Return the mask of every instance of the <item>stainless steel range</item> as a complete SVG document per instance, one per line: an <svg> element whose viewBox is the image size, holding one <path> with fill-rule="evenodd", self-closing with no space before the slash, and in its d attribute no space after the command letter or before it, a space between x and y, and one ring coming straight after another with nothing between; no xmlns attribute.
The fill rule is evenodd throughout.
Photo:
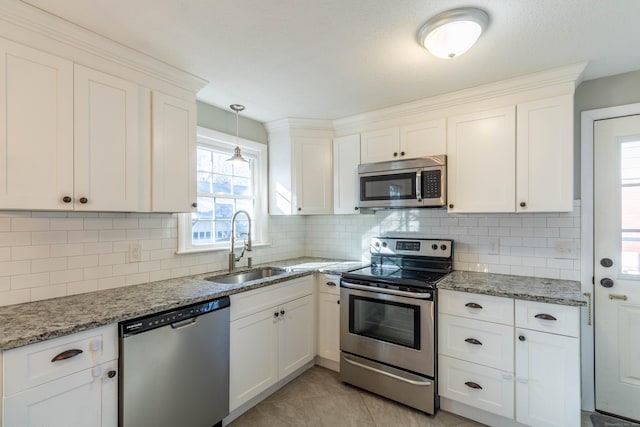
<svg viewBox="0 0 640 427"><path fill-rule="evenodd" d="M431 414L436 410L436 388L437 384L435 359L436 331L436 282L453 270L453 240L393 238L373 238L370 247L372 266L343 274L341 282L340 379L346 382Z"/></svg>

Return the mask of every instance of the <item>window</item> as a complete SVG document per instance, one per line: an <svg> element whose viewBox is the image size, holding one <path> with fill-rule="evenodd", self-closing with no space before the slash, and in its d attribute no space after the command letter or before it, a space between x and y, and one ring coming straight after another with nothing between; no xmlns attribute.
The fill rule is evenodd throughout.
<svg viewBox="0 0 640 427"><path fill-rule="evenodd" d="M227 249L231 238L232 216L239 210L246 211L251 216L253 244L265 243L267 223L266 202L267 192L266 179L266 145L253 142L204 128L198 127L197 161L197 212L190 214L181 214L179 218L179 253L220 249ZM239 215L236 220L236 241L239 245L246 239L249 223L245 216ZM226 161L233 153L236 143L240 146L243 155L249 162L241 166Z"/></svg>
<svg viewBox="0 0 640 427"><path fill-rule="evenodd" d="M637 213L640 212L640 142L636 137L621 143L620 153L621 165L621 259L621 273L624 275L640 276L640 218Z"/></svg>

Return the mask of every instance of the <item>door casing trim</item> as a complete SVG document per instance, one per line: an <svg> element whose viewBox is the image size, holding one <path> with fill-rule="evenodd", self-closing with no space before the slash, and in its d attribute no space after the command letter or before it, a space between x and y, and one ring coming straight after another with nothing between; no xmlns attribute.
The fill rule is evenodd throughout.
<svg viewBox="0 0 640 427"><path fill-rule="evenodd" d="M581 263L581 275L580 279L582 292L589 292L594 297L594 287L592 280L594 273L594 184L593 180L594 172L593 168L594 154L594 122L600 120L640 114L640 103L634 103L585 111L581 113ZM594 334L594 326L587 325L587 308L582 307L581 312L581 377L582 410L595 411L595 368L594 353L595 349Z"/></svg>

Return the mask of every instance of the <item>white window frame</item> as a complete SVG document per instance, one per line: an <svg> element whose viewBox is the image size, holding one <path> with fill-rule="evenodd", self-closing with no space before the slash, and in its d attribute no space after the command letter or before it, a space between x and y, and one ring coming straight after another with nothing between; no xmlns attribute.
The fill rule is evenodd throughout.
<svg viewBox="0 0 640 427"><path fill-rule="evenodd" d="M227 150L231 153L236 146L240 147L242 152L255 158L254 167L254 186L253 190L255 195L254 216L252 220L252 242L254 246L268 245L268 214L267 210L268 200L268 194L267 185L268 181L267 170L267 145L206 128L197 126L197 146L203 145ZM220 243L205 245L192 245L192 217L191 213L178 214L178 254L211 251L229 250L229 243ZM236 247L242 247L243 241L236 242Z"/></svg>

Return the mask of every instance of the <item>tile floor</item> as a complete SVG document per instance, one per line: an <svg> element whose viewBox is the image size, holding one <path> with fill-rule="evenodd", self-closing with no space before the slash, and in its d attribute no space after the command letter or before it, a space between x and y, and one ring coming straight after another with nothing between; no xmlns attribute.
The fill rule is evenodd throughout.
<svg viewBox="0 0 640 427"><path fill-rule="evenodd" d="M322 367L314 366L297 378L231 423L229 427L248 427L273 426L284 427L291 426L300 427L304 426L325 427L351 426L376 427L479 427L481 424L441 410L432 416L340 382L337 373ZM588 413L582 413L582 427L592 427Z"/></svg>

